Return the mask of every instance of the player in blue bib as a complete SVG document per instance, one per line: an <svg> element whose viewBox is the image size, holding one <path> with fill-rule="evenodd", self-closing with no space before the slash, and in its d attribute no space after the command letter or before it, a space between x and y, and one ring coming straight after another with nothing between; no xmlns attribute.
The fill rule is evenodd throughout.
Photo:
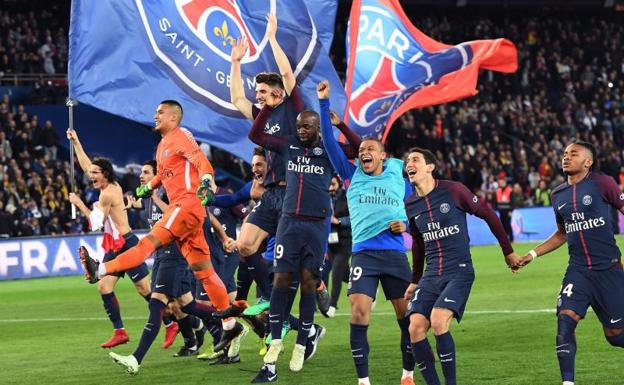
<svg viewBox="0 0 624 385"><path fill-rule="evenodd" d="M615 242L611 212L612 208L624 213L624 195L612 177L593 171L595 152L593 146L587 142L578 141L566 147L562 159L562 168L568 180L552 191L551 199L557 223L557 229L551 237L532 250L523 259L524 264L529 263L539 256L546 254L568 242L569 263L565 274L557 301L557 325L556 348L563 385L574 385L576 345L575 330L579 321L585 317L588 306L592 307L603 326L605 337L610 344L616 347L624 347L624 273L621 262L621 253Z"/></svg>
<svg viewBox="0 0 624 385"><path fill-rule="evenodd" d="M369 347L367 337L367 332L372 305L380 281L387 299L392 302L401 331L401 348L403 360L403 371L400 384L413 384L414 359L409 351L409 319L404 315L407 308L407 302L404 298L404 294L409 285L411 278L402 234L406 229L406 217L404 201L411 193L411 187L403 178L403 161L396 159L387 159L381 142L374 139L365 139L360 142L358 158L355 165L349 162L333 134L329 105L329 83L325 80L318 85L317 89L321 110L321 125L323 141L332 164L345 183L352 230L352 264L348 292L351 309L351 331L350 338L352 354L356 368L359 384L369 385L368 362Z"/></svg>
<svg viewBox="0 0 624 385"><path fill-rule="evenodd" d="M427 331L432 328L435 336L436 346L446 385L456 385L456 370L455 345L449 329L452 319L461 320L475 276L471 258L466 214L473 214L485 220L498 241L509 266L518 266L519 258L514 252L501 222L495 212L461 183L435 179L432 174L435 168L436 158L430 150L414 148L408 151L406 170L409 179L416 189L405 205L413 238L412 251L414 260L412 282L404 295L409 302L407 313L410 319L411 350L421 373L427 385L440 385L431 347L427 339ZM426 260L426 269L423 276L423 265Z"/></svg>

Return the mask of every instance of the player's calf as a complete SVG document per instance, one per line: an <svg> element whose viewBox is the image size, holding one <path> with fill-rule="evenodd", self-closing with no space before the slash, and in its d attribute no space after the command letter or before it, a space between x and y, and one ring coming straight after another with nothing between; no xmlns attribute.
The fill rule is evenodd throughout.
<svg viewBox="0 0 624 385"><path fill-rule="evenodd" d="M560 312L558 316L558 327L556 339L556 352L558 357L561 375L564 382L566 381L573 382L574 380L575 362L576 348L575 331L578 321L571 316L562 312Z"/></svg>

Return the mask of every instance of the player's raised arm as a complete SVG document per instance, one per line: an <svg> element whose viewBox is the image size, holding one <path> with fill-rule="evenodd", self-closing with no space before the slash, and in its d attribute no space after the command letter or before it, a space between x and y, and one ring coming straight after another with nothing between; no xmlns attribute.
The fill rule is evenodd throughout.
<svg viewBox="0 0 624 385"><path fill-rule="evenodd" d="M290 63L286 55L279 44L276 38L277 26L277 19L274 14L270 14L266 17L268 24L267 34L276 62L278 66L287 95L291 95L292 91L296 84L296 80Z"/></svg>
<svg viewBox="0 0 624 385"><path fill-rule="evenodd" d="M362 141L360 136L348 127L338 116L336 112L330 111L332 125L336 126L341 132L347 140L347 144L341 144L341 148L342 148L346 156L350 159L357 158L359 154L359 147Z"/></svg>
<svg viewBox="0 0 624 385"><path fill-rule="evenodd" d="M325 80L319 83L317 87L317 95L319 98L321 122L321 128L323 143L333 167L343 180L350 180L354 173L356 168L354 165L349 162L333 135L333 128L330 115L329 88L329 82Z"/></svg>
<svg viewBox="0 0 624 385"><path fill-rule="evenodd" d="M230 91L231 101L242 114L249 120L253 120L252 109L252 103L245 97L244 85L241 70L241 61L248 49L248 43L245 37L243 37L238 39L231 52L230 87Z"/></svg>
<svg viewBox="0 0 624 385"><path fill-rule="evenodd" d="M281 153L287 140L286 137L271 135L264 132L264 127L265 127L272 110L269 106L265 104L257 116L247 137L254 143L269 150Z"/></svg>
<svg viewBox="0 0 624 385"><path fill-rule="evenodd" d="M89 172L90 168L92 164L90 159L84 150L81 144L76 131L69 128L66 133L68 138L73 144L75 149L76 155L82 170L85 172ZM71 161L73 162L73 158Z"/></svg>

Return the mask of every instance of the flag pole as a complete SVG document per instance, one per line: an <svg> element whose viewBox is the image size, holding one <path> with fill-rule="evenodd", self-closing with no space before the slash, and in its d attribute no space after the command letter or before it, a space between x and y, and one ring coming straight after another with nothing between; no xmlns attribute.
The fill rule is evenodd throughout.
<svg viewBox="0 0 624 385"><path fill-rule="evenodd" d="M74 150L74 146L72 141L70 140L69 146L70 154L70 192L76 192L75 167ZM73 110L74 106L78 105L78 100L68 97L65 104L68 108L69 122L69 129L74 132ZM71 206L71 218L76 220L76 207L73 203Z"/></svg>

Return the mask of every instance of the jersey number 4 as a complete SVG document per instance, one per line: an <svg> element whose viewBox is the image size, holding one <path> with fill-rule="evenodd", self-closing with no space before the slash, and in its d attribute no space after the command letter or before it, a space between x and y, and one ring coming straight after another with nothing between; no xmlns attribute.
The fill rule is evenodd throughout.
<svg viewBox="0 0 624 385"><path fill-rule="evenodd" d="M573 285L574 284L570 283L569 284L565 286L561 292L562 294L566 294L569 297L571 297L573 293L572 288L573 290Z"/></svg>

